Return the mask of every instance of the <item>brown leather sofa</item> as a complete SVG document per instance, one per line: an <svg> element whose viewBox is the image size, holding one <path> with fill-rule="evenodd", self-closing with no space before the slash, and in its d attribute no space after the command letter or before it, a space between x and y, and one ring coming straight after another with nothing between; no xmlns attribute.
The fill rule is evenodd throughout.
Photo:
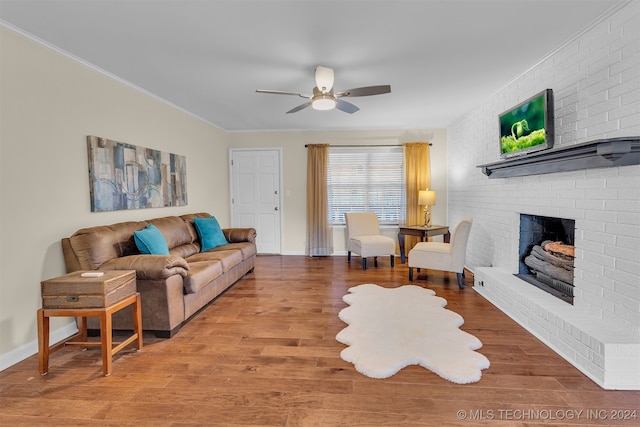
<svg viewBox="0 0 640 427"><path fill-rule="evenodd" d="M158 337L171 337L192 316L245 275L254 270L256 253L256 231L252 228L231 228L222 230L229 243L206 252L200 252L201 246L192 218L211 218L209 213L197 213L180 216L172 216L80 229L70 237L61 239L67 272L82 270L136 270L137 288L141 295L143 330L154 331ZM160 230L169 248L169 255L146 255L140 253L134 241L134 231L140 230L152 223ZM131 311L126 309L113 314L113 329L131 330L133 326ZM100 329L94 318L89 318L89 329Z"/></svg>

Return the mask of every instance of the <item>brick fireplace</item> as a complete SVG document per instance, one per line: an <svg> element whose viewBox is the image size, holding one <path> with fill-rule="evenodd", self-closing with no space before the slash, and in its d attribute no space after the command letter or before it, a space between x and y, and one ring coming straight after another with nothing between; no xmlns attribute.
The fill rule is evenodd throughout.
<svg viewBox="0 0 640 427"><path fill-rule="evenodd" d="M501 183L514 192L520 192L524 196L507 204L503 199L501 207L514 209L506 214L502 234L493 237L494 241L507 239L503 244L495 245L494 265L475 267L475 290L516 321L604 388L621 389L640 389L640 286L633 274L639 271L638 250L632 249L640 243L640 227L635 225L634 207L640 204L640 190L631 177L637 174L640 161L640 136L620 139L607 139L556 149L527 158L479 166L490 179L499 174L512 179ZM571 298L558 298L557 292L553 292L518 276L532 277L531 263L526 262L533 246L545 246L545 241L553 241L572 248L574 256L570 274L561 275L562 280L573 286ZM608 147L627 140L627 153L607 160ZM548 167L569 169L565 172L551 173ZM605 161L611 162L608 167L590 167ZM615 161L625 161L629 164L615 165ZM545 270L536 264L534 270Z"/></svg>
<svg viewBox="0 0 640 427"><path fill-rule="evenodd" d="M613 9L608 14L509 82L479 105L457 118L447 129L447 204L449 224L456 224L463 216L473 216L474 222L467 249L466 266L475 273L475 290L604 388L640 390L640 225L637 218L640 205L639 164L614 165L615 160L625 156L625 147L613 144L595 150L599 167L578 169L567 167L580 162L580 145L597 139L640 136L640 100L637 96L638 86L637 50L640 34L635 30L640 19L640 2L630 2ZM518 247L520 214L575 219L574 304L570 305L519 279L519 254ZM555 112L555 148L576 147L576 156L562 166L547 162L544 171L531 175L509 175L530 167L499 161L497 118L501 112L546 88L553 88Z"/></svg>

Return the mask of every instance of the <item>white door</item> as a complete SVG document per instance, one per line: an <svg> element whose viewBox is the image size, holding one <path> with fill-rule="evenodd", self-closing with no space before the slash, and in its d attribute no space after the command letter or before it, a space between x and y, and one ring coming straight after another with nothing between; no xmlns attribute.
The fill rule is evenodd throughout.
<svg viewBox="0 0 640 427"><path fill-rule="evenodd" d="M231 219L233 227L254 227L257 233L256 243L258 253L271 254L281 254L281 214L280 181L281 149L230 149L231 171Z"/></svg>

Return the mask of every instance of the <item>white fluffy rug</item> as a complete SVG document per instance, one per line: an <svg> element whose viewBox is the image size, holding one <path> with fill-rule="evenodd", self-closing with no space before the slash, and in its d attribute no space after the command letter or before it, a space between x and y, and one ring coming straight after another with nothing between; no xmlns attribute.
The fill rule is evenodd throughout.
<svg viewBox="0 0 640 427"><path fill-rule="evenodd" d="M412 285L395 288L384 288L374 284L363 284L349 289L349 293L342 298L350 306L340 311L339 318L349 325L335 336L338 341L349 346L340 353L342 359L355 365L356 371L373 378L388 378L406 366L415 364L425 367L445 379L460 384L480 381L481 370L489 367L489 360L483 355L474 351L483 346L479 339L459 329L465 320L459 315L443 307L448 303L431 290Z"/></svg>

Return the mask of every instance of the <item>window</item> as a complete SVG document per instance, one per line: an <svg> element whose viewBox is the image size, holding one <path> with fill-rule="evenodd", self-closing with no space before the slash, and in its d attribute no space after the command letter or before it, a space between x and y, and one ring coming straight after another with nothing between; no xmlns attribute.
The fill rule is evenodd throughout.
<svg viewBox="0 0 640 427"><path fill-rule="evenodd" d="M329 209L329 223L336 225L345 223L344 213L349 212L375 211L378 215L380 224L399 224L400 220L405 218L405 182L403 168L403 156L402 147L372 147L352 148L330 147L329 152L328 181Z"/></svg>

